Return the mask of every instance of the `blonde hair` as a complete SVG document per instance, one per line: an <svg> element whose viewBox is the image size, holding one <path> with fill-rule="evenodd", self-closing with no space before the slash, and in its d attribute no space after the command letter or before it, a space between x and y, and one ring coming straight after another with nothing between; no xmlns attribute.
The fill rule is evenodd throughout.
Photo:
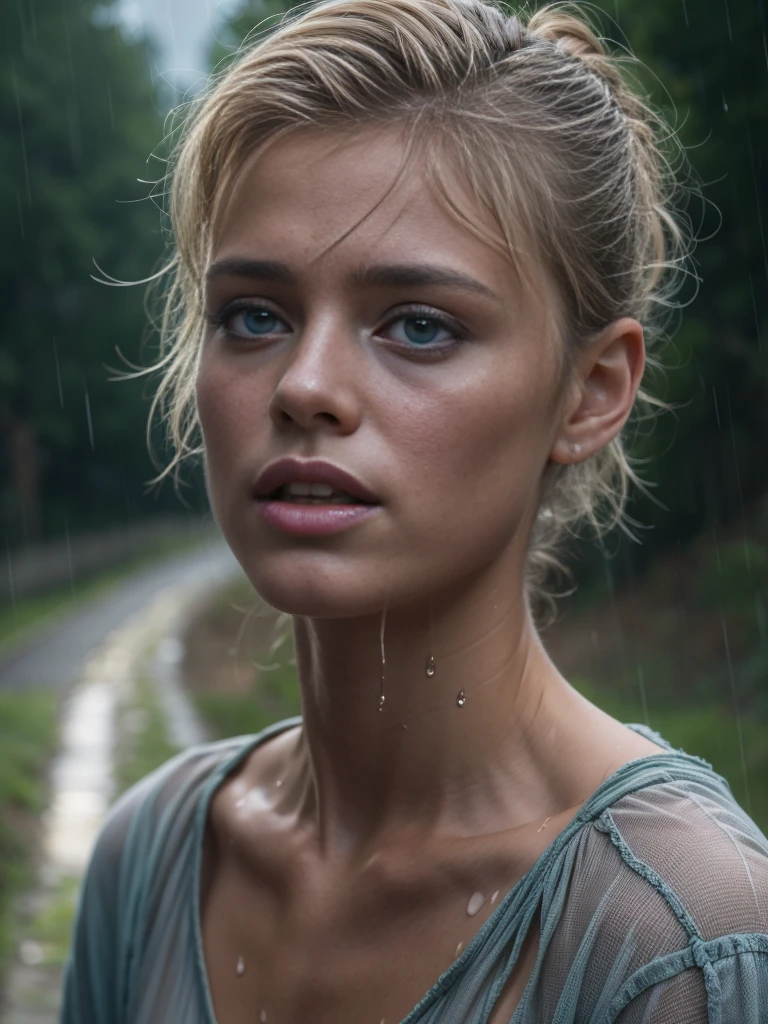
<svg viewBox="0 0 768 1024"><path fill-rule="evenodd" d="M161 381L152 409L163 413L176 456L160 477L176 469L186 455L200 451L194 389L203 318L202 282L211 239L224 198L243 163L289 133L307 127L354 131L370 125L401 125L407 140L405 164L418 148L437 193L453 216L510 260L521 277L535 287L531 266L545 267L560 298L557 320L563 383L577 355L608 323L627 315L645 325L648 370L661 367L656 351L679 285L681 264L689 253L688 220L674 202L684 189L677 173L686 156L675 135L629 76L630 58L610 56L583 12L572 4L549 4L525 19L481 0L328 0L292 10L279 25L243 47L235 60L192 105L169 168L170 211L176 251L162 273L171 272L161 327ZM555 608L547 584L555 568L563 569L558 553L565 538L586 522L600 535L618 523L627 532L625 507L630 481L643 488L619 435L589 459L570 465L548 464L528 553L526 591L541 624ZM482 231L453 198L443 168L458 169L499 231ZM666 404L641 387L636 403L646 418Z"/></svg>

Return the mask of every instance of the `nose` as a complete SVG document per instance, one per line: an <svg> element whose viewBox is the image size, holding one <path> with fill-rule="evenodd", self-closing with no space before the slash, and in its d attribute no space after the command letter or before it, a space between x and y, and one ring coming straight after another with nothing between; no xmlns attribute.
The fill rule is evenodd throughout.
<svg viewBox="0 0 768 1024"><path fill-rule="evenodd" d="M276 385L270 407L270 415L273 422L280 429L298 427L307 430L325 429L335 433L346 434L354 432L360 422L359 375L355 367L356 341L346 337L339 325L307 326L295 347L291 349Z"/></svg>

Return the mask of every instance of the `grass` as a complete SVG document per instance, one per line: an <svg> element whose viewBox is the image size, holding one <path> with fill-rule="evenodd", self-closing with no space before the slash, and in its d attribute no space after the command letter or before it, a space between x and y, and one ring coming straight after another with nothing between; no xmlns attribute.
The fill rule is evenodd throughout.
<svg viewBox="0 0 768 1024"><path fill-rule="evenodd" d="M79 607L87 601L102 595L134 572L155 560L183 551L199 542L200 534L196 533L176 539L164 538L148 545L143 552L118 566L93 574L64 587L58 587L40 594L19 599L13 604L0 604L0 655L24 639L65 614Z"/></svg>
<svg viewBox="0 0 768 1024"><path fill-rule="evenodd" d="M179 750L169 741L164 712L150 680L144 675L139 675L136 679L129 697L119 706L117 714L117 743L115 751L114 776L116 797L175 755Z"/></svg>
<svg viewBox="0 0 768 1024"><path fill-rule="evenodd" d="M13 909L16 898L30 885L32 872L30 852L36 833L36 820L45 808L48 787L46 769L58 742L58 700L54 694L36 692L15 694L0 693L0 976L4 973L13 950L14 934Z"/></svg>
<svg viewBox="0 0 768 1024"><path fill-rule="evenodd" d="M218 738L257 733L270 724L300 713L300 697L295 666L292 662L293 655L291 639L286 639L274 654L273 658L278 667L262 673L255 684L249 692L235 694L210 692L199 692L190 695L212 735Z"/></svg>

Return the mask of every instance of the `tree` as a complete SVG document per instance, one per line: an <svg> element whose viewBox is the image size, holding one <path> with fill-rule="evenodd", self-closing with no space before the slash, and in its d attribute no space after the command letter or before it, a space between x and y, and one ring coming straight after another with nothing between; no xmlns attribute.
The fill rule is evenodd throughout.
<svg viewBox="0 0 768 1024"><path fill-rule="evenodd" d="M142 288L105 287L92 280L95 260L108 274L126 281L145 278L155 269L163 248L159 209L147 198L149 187L134 180L160 177L162 164L147 165L147 157L162 139L162 115L148 72L149 41L125 38L117 23L115 3L92 0L39 0L4 7L0 75L0 230L5 243L0 254L0 428L2 432L2 474L0 478L0 514L11 542L83 526L97 525L154 508L142 495L144 482L154 473L143 442L147 408L144 382L112 383L104 364L119 365L116 346L131 360L139 362L146 323Z"/></svg>

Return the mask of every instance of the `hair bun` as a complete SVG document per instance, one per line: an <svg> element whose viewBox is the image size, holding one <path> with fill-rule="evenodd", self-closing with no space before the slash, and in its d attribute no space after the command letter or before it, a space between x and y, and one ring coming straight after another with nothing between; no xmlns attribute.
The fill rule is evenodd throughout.
<svg viewBox="0 0 768 1024"><path fill-rule="evenodd" d="M587 58L587 63L591 63L588 58L593 57L606 57L606 51L599 39L592 29L582 18L563 10L561 5L550 4L535 12L528 22L527 29L529 35L554 44L566 55L582 59Z"/></svg>

